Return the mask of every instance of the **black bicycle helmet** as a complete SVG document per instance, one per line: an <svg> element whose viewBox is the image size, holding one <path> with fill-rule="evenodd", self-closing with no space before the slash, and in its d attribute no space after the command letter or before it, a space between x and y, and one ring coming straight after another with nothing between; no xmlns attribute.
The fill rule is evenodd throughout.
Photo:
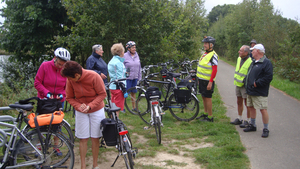
<svg viewBox="0 0 300 169"><path fill-rule="evenodd" d="M209 36L205 36L203 40L201 41L203 42L212 43L214 46L215 42L215 39L213 37Z"/></svg>
<svg viewBox="0 0 300 169"><path fill-rule="evenodd" d="M133 47L131 46L136 46L136 43L133 41L129 41L128 43L127 41L126 48L127 49Z"/></svg>

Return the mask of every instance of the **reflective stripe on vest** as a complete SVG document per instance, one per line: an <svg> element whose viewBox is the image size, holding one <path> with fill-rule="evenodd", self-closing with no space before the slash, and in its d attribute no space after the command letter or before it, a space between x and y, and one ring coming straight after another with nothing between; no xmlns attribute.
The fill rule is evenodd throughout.
<svg viewBox="0 0 300 169"><path fill-rule="evenodd" d="M213 51L209 53L205 56L203 57L202 58L203 54L199 60L198 66L197 69L197 77L200 79L207 80L209 81L211 77L212 71L212 66L208 64L215 53L217 55L215 52L216 51Z"/></svg>
<svg viewBox="0 0 300 169"><path fill-rule="evenodd" d="M238 86L239 87L245 86L244 85L243 81L247 74L249 68L252 62L251 58L249 56L248 58L243 64L240 69L241 58L239 57L238 57L235 71L234 78L234 85Z"/></svg>

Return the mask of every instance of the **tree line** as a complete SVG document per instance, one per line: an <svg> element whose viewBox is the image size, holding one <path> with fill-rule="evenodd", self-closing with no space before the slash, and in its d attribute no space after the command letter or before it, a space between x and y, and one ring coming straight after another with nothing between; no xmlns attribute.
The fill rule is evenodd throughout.
<svg viewBox="0 0 300 169"><path fill-rule="evenodd" d="M143 65L161 62L171 59L178 61L188 58L193 59L199 58L202 50L202 40L204 35L213 36L216 40L215 50L220 55L234 61L238 55L237 53L241 45L249 43L252 38L265 45L267 57L271 58L276 67L281 67L277 71L283 75L297 74L299 79L299 69L298 65L299 57L299 50L298 45L300 33L299 22L281 17L279 12L274 10L270 0L262 0L258 2L254 0L245 0L236 5L215 6L207 17L205 16L204 1L200 0L87 0L53 0L49 1L37 0L5 0L7 6L1 10L1 15L6 18L2 26L0 36L2 48L13 55L10 59L10 64L1 64L4 69L14 71L14 76L6 76L6 80L11 82L22 78L26 79L33 78L41 62L52 59L55 48L62 46L70 51L72 59L85 66L85 61L92 53L91 47L95 44L102 44L104 49L104 59L107 63L111 58L110 48L112 44L121 42L125 45L130 40L137 42L137 49ZM13 70L12 66L21 67L29 70ZM298 79L294 77L287 77L291 80Z"/></svg>

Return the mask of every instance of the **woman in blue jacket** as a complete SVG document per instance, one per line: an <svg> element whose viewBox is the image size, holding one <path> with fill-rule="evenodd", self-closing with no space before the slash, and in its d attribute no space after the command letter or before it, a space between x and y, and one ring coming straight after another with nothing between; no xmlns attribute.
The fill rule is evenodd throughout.
<svg viewBox="0 0 300 169"><path fill-rule="evenodd" d="M123 59L125 49L124 48L121 42L116 44L114 44L111 48L111 52L113 56L113 57L108 64L108 72L110 77L110 81L115 81L113 80L124 78L126 77L125 73L127 72L123 63L124 61L124 57ZM125 100L123 92L114 84L112 83L109 87L111 94L111 101L116 104L116 106L121 108L122 111L124 108L124 102ZM119 110L117 113L117 116L119 116ZM125 81L123 82L125 86L126 87Z"/></svg>

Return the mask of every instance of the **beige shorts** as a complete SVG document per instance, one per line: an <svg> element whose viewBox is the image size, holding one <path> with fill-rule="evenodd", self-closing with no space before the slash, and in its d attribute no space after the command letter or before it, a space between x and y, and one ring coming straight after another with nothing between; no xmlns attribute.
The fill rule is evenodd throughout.
<svg viewBox="0 0 300 169"><path fill-rule="evenodd" d="M236 91L236 95L237 97L241 97L245 99L247 98L247 95L246 90L244 86L242 87L240 87L236 86L236 90L234 91Z"/></svg>
<svg viewBox="0 0 300 169"><path fill-rule="evenodd" d="M262 96L255 96L247 95L247 106L250 107L254 107L256 109L267 109L268 105L268 97Z"/></svg>
<svg viewBox="0 0 300 169"><path fill-rule="evenodd" d="M100 124L103 118L104 120L105 116L104 108L101 109L91 113L82 113L76 110L75 113L75 136L80 139L93 138L99 138L103 135L102 134L100 130Z"/></svg>

